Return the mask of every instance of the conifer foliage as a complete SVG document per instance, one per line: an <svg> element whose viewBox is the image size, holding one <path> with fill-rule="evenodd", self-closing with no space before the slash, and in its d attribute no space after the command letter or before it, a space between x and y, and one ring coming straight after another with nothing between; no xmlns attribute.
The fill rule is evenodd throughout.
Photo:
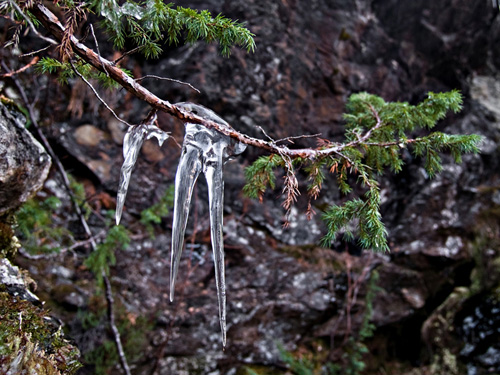
<svg viewBox="0 0 500 375"><path fill-rule="evenodd" d="M308 189L309 199L316 199L323 187L325 172L334 174L340 191L346 196L350 196L355 185L360 185L366 190L362 197L352 197L341 205L332 205L323 215L328 231L323 240L323 244L328 246L334 241L338 233L343 233L349 241L357 237L362 247L380 251L388 251L387 234L380 215L380 190L377 178L388 169L395 173L401 172L403 166L402 151L408 149L417 157L423 157L425 169L430 178L443 169L439 153L449 151L457 163L461 161L461 156L465 153L478 153L480 137L476 135L451 135L435 132L416 138L410 138L410 134L423 130L430 130L449 112L459 112L462 106L462 96L457 90L445 93L429 93L427 98L417 105L397 102L386 102L380 97L366 93L352 94L347 102L347 112L344 116L345 124L345 143L333 143L325 141L310 158L296 157L293 161L294 168L300 167L308 173L310 183ZM245 174L248 182L243 191L249 196L261 199L267 187L274 188L276 179L275 172L276 167L287 168L286 158L278 154L260 158L247 168ZM357 234L352 231L352 227L357 227ZM289 188L285 185L285 191Z"/></svg>

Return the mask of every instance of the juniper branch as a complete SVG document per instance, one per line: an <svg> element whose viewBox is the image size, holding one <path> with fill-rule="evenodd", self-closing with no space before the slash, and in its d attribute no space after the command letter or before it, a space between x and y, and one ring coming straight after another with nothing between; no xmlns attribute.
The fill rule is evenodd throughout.
<svg viewBox="0 0 500 375"><path fill-rule="evenodd" d="M243 134L232 128L227 127L210 120L203 118L185 110L178 108L166 100L160 98L141 85L113 63L106 59L101 57L91 49L79 42L75 37L71 35L70 40L74 51L86 62L101 72L106 73L120 85L135 96L157 109L185 121L200 124L218 131L245 144L264 150L273 154L283 155L294 159L299 158L312 160L341 153L347 148L360 145L369 137L373 130L364 135L358 140L345 144L332 142L330 147L314 149L313 148L291 149L285 146L280 146L271 141L266 141ZM62 39L64 28L54 14L41 4L35 4L31 11L44 26L58 40Z"/></svg>

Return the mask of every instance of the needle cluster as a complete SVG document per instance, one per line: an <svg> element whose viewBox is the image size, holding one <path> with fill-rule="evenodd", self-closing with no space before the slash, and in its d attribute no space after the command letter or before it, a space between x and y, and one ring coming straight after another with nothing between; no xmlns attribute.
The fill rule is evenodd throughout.
<svg viewBox="0 0 500 375"><path fill-rule="evenodd" d="M460 163L463 154L479 152L480 137L476 135L453 135L429 131L450 112L459 112L462 106L462 96L457 90L445 93L429 93L426 99L416 105L403 102L386 102L378 96L365 93L352 94L346 106L345 123L345 138L343 142L335 143L323 140L321 145L306 157L290 156L295 169L302 169L307 173L309 183L307 191L310 200L308 214L312 214L311 201L318 197L323 187L326 173L335 175L338 189L346 198L343 204L331 206L322 214L328 230L323 239L323 244L329 246L341 232L349 239L358 238L361 246L378 251L388 251L387 232L381 219L380 208L380 191L378 178L388 170L398 174L404 166L403 151L408 150L416 157L423 158L423 165L429 177L433 177L442 170L441 152L450 152L455 162ZM246 169L245 174L247 181L244 191L249 197L262 199L267 187L275 188L276 170L279 166L289 172L284 157L279 155L262 156ZM354 196L353 191L359 185L364 191L360 197ZM412 138L413 134L421 134L425 130L425 135ZM284 175L285 192L287 179Z"/></svg>

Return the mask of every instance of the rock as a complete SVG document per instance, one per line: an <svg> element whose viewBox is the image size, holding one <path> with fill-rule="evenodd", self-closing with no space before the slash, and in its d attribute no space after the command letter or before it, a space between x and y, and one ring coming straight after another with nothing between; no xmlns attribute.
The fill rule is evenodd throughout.
<svg viewBox="0 0 500 375"><path fill-rule="evenodd" d="M89 125L83 125L78 127L74 132L74 136L77 143L83 146L91 147L95 147L103 140L107 139L108 137L107 133L106 133L92 125L88 124Z"/></svg>
<svg viewBox="0 0 500 375"><path fill-rule="evenodd" d="M9 260L4 258L0 258L0 285L3 285L7 292L13 296L29 301L37 305L41 305L41 303L37 296L30 291L30 284L34 284L33 280L26 281L26 276L21 273L18 267L12 265Z"/></svg>
<svg viewBox="0 0 500 375"><path fill-rule="evenodd" d="M25 120L20 116L14 115L0 102L0 216L13 211L19 207L37 192L42 186L48 174L51 164L50 157L40 144L25 128Z"/></svg>

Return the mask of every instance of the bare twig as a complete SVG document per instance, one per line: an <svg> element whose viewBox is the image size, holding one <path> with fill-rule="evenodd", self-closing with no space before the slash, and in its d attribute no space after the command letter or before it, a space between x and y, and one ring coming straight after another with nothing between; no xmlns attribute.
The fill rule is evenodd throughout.
<svg viewBox="0 0 500 375"><path fill-rule="evenodd" d="M95 35L93 26L92 24L88 25L90 26L91 33L93 37L96 47L97 52L100 60L102 60L98 44L97 39ZM106 69L104 64L102 64L103 71L104 71L107 77L109 77L109 75Z"/></svg>
<svg viewBox="0 0 500 375"><path fill-rule="evenodd" d="M276 140L275 143L285 142L287 141L293 144L293 140L305 138L316 138L322 135L320 134L322 133L316 133L318 134L309 135L291 136Z"/></svg>
<svg viewBox="0 0 500 375"><path fill-rule="evenodd" d="M26 57L37 54L46 50L52 46L50 45L47 46L38 50L23 54L22 54L18 57Z"/></svg>
<svg viewBox="0 0 500 375"><path fill-rule="evenodd" d="M114 300L111 285L109 279L103 270L102 275L105 287L105 292L107 303L107 311L111 329L112 330L120 361L121 366L126 375L130 375L131 373L126 358L120 336L120 334L115 322L114 305Z"/></svg>
<svg viewBox="0 0 500 375"><path fill-rule="evenodd" d="M199 93L201 93L200 90L195 87L189 83L175 79L153 75L148 75L138 78L135 79L136 82L139 82L145 79L151 78L159 80L165 80L177 83L188 86L189 87L193 90Z"/></svg>
<svg viewBox="0 0 500 375"><path fill-rule="evenodd" d="M113 65L115 65L127 56L136 52L142 48L142 46L140 46L133 48L134 49L128 51L124 53L118 58L113 61Z"/></svg>
<svg viewBox="0 0 500 375"><path fill-rule="evenodd" d="M113 115L118 121L130 127L133 126L126 121L120 118L114 111L100 96L97 92L97 91L93 86L77 69L74 64L70 59L69 61L75 73L76 74L86 83L93 92L94 94Z"/></svg>
<svg viewBox="0 0 500 375"><path fill-rule="evenodd" d="M9 73L1 74L0 77L3 78L10 77L14 75L18 74L28 69L39 61L39 57L37 56L35 56L28 64L17 70L8 72Z"/></svg>
<svg viewBox="0 0 500 375"><path fill-rule="evenodd" d="M255 125L264 135L265 137L269 139L269 141L273 143L274 144L276 144L276 141L270 136L269 136L263 127L259 125Z"/></svg>
<svg viewBox="0 0 500 375"><path fill-rule="evenodd" d="M101 232L91 238L89 238L86 240L74 242L72 245L64 248L62 248L58 251L54 251L49 253L39 254L31 254L27 253L24 249L20 248L19 253L24 257L31 260L48 259L55 258L59 256L69 252L73 253L73 257L77 255L73 252L76 248L89 246L93 240L96 240L104 237L107 231L103 230Z"/></svg>

